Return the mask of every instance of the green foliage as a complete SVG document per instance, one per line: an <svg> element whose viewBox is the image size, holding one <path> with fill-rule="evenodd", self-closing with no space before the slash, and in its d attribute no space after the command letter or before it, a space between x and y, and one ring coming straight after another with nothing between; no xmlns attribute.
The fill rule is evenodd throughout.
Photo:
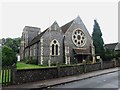
<svg viewBox="0 0 120 90"><path fill-rule="evenodd" d="M115 56L117 59L120 57L120 51L116 51Z"/></svg>
<svg viewBox="0 0 120 90"><path fill-rule="evenodd" d="M16 63L17 60L15 52L10 48L9 47L4 45L3 47L2 45L2 66L6 66L13 65L15 63Z"/></svg>
<svg viewBox="0 0 120 90"><path fill-rule="evenodd" d="M112 50L106 49L105 54L105 59L107 60L111 60L116 57L116 54L114 50Z"/></svg>
<svg viewBox="0 0 120 90"><path fill-rule="evenodd" d="M0 45L0 66L2 66L2 49Z"/></svg>
<svg viewBox="0 0 120 90"><path fill-rule="evenodd" d="M102 36L102 33L100 29L99 25L95 19L94 22L94 26L92 35L93 43L95 47L95 51L96 55L100 55L104 61L105 55L104 45L103 47L104 43Z"/></svg>
<svg viewBox="0 0 120 90"><path fill-rule="evenodd" d="M0 59L2 63L2 66L6 66L11 65L14 63L16 63L17 59L16 54L19 53L20 42L20 38L13 38L15 39L9 38L4 39L6 38L2 38L1 42L2 40L2 45L0 49L1 50L0 53L1 56L0 57L3 57ZM2 56L1 54L2 51Z"/></svg>
<svg viewBox="0 0 120 90"><path fill-rule="evenodd" d="M37 59L33 57L29 57L31 58L26 58L25 61L26 64L33 64L37 65L38 63L37 64Z"/></svg>
<svg viewBox="0 0 120 90"><path fill-rule="evenodd" d="M3 37L2 42L2 44L7 46L11 48L15 53L19 53L20 42L20 38L14 38L16 39L8 38L4 39Z"/></svg>

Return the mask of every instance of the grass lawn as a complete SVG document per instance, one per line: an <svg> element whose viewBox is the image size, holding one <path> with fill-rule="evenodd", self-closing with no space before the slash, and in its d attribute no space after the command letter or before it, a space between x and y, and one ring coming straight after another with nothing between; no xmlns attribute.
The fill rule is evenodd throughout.
<svg viewBox="0 0 120 90"><path fill-rule="evenodd" d="M23 62L17 62L17 69L27 69L40 68L49 68L49 66L36 65L32 64L26 64ZM74 66L78 64L73 64L67 65L63 64L65 65L59 65L62 66ZM54 67L58 67L56 66L51 66L51 68Z"/></svg>
<svg viewBox="0 0 120 90"><path fill-rule="evenodd" d="M27 69L40 68L48 68L48 66L43 66L31 64L26 64L23 62L17 62L17 69Z"/></svg>

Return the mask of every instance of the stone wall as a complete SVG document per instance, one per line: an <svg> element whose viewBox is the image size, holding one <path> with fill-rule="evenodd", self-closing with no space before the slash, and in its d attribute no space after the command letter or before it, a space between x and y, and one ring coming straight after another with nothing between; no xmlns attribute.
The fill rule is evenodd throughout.
<svg viewBox="0 0 120 90"><path fill-rule="evenodd" d="M58 69L59 75L59 77L67 76L80 74L84 72L84 65L76 65L74 66L63 66L59 68L61 69Z"/></svg>
<svg viewBox="0 0 120 90"><path fill-rule="evenodd" d="M86 64L85 69L86 67L86 71L84 72L87 72L99 70L101 69L101 63L97 63L93 64Z"/></svg>
<svg viewBox="0 0 120 90"><path fill-rule="evenodd" d="M77 65L71 66L73 65L69 66L61 66L48 68L32 69L17 70L15 73L14 84L20 84L24 83L37 81L49 79L61 77L67 76L80 74L94 71L98 70L112 68L117 66L115 65L119 65L114 63L116 62L112 61L110 62L97 63L93 64L85 64Z"/></svg>
<svg viewBox="0 0 120 90"><path fill-rule="evenodd" d="M13 83L18 84L24 83L37 81L42 80L54 78L57 78L58 74L57 76L57 69L52 67L53 68L45 68L35 69L31 69L17 70L15 74L15 82Z"/></svg>
<svg viewBox="0 0 120 90"><path fill-rule="evenodd" d="M120 66L120 59L116 60L116 65L117 67Z"/></svg>
<svg viewBox="0 0 120 90"><path fill-rule="evenodd" d="M114 65L114 61L108 62L110 61L106 61L102 63L102 69L104 69L113 68L115 64Z"/></svg>

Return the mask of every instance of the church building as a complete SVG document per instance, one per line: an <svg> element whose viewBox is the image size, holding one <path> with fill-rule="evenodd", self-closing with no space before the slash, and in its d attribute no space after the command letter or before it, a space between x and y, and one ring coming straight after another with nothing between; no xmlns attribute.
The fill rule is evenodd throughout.
<svg viewBox="0 0 120 90"><path fill-rule="evenodd" d="M95 61L95 49L94 47L92 38L89 33L83 22L79 16L78 17L64 25L60 27L56 21L49 27L45 30L42 33L40 29L41 28L35 27L25 26L23 30L21 39L20 56L21 60L29 58L37 61L37 64L42 65L51 65L59 63L61 64L65 64L82 63L84 59L85 60L87 61L89 60L94 63Z"/></svg>

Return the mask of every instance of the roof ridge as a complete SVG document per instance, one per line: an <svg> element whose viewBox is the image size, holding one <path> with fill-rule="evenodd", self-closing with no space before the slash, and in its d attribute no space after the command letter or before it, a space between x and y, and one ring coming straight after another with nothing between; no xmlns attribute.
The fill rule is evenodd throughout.
<svg viewBox="0 0 120 90"><path fill-rule="evenodd" d="M110 43L104 45L106 45L117 44L119 43L117 42L113 42L115 43Z"/></svg>
<svg viewBox="0 0 120 90"><path fill-rule="evenodd" d="M24 27L34 28L41 29L39 27L31 26L26 26Z"/></svg>

